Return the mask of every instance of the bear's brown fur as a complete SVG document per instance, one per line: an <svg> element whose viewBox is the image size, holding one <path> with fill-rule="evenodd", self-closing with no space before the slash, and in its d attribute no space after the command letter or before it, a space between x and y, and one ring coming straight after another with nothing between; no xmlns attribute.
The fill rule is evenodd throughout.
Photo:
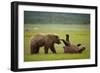
<svg viewBox="0 0 100 73"><path fill-rule="evenodd" d="M83 51L84 49L85 51L85 47L81 47L80 48L81 44L73 45L75 44L70 43L69 39L69 35L66 35L66 41L63 39L61 39L65 45L63 48L64 48L64 53L82 53Z"/></svg>
<svg viewBox="0 0 100 73"><path fill-rule="evenodd" d="M31 54L35 54L39 53L39 51L40 47L44 46L44 50L46 55L48 52L49 47L53 53L57 53L56 52L54 45L56 42L56 44L60 44L60 40L58 36L54 34L46 34L48 35L42 34L38 34L32 38L31 41L30 45L31 51L30 49Z"/></svg>

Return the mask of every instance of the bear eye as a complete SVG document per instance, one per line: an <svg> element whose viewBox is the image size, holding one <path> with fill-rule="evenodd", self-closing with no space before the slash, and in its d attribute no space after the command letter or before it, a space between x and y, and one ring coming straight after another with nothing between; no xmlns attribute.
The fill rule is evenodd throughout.
<svg viewBox="0 0 100 73"><path fill-rule="evenodd" d="M58 38L58 36L54 36L57 38Z"/></svg>

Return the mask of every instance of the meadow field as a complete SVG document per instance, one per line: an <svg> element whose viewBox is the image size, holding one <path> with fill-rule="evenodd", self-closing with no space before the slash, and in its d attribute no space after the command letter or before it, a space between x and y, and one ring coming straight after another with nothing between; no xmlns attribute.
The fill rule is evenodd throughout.
<svg viewBox="0 0 100 73"><path fill-rule="evenodd" d="M89 24L33 24L35 25L29 24L25 24L24 27L24 60L25 62L34 61L41 61L56 60L64 60L79 59L86 59L90 58L90 28ZM41 47L39 53L40 54L35 54L31 55L30 52L30 39L36 35L37 34L39 33L43 33L47 34L50 33L54 33L58 34L58 35L61 39L65 39L66 38L65 35L68 34L70 35L70 39L71 43L76 44L81 43L82 45L83 46L87 48L81 53L79 54L64 54L64 51L63 46L64 46L63 42L59 45L55 44L55 49L56 47L57 54L52 54L51 50L50 49L48 54L45 54L44 51L44 47Z"/></svg>

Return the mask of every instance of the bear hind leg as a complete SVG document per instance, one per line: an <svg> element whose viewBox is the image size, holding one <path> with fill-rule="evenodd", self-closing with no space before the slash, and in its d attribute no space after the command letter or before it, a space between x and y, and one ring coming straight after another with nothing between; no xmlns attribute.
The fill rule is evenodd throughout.
<svg viewBox="0 0 100 73"><path fill-rule="evenodd" d="M48 47L45 46L44 49L45 54L48 54Z"/></svg>
<svg viewBox="0 0 100 73"><path fill-rule="evenodd" d="M37 47L35 53L36 54L40 53L39 52L39 47Z"/></svg>
<svg viewBox="0 0 100 73"><path fill-rule="evenodd" d="M38 53L39 50L38 49L36 46L31 46L30 54L31 52L31 54L35 54Z"/></svg>
<svg viewBox="0 0 100 73"><path fill-rule="evenodd" d="M34 48L32 48L30 52L32 54L36 53L35 52Z"/></svg>

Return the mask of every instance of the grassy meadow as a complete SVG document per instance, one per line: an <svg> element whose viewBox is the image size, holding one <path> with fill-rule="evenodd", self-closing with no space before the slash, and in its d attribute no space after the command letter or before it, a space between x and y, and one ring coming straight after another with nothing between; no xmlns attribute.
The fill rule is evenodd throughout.
<svg viewBox="0 0 100 73"><path fill-rule="evenodd" d="M89 24L41 24L43 25L39 24L37 24L31 25L33 24L28 24L26 25L25 23L24 28L24 60L25 62L32 61L41 61L56 60L64 60L79 59L86 59L90 58L90 30L89 26L90 28ZM55 33L59 35L59 37L64 39L66 38L65 35L68 34L70 35L70 39L71 43L76 44L81 43L82 45L83 46L87 48L81 53L79 54L64 54L64 51L63 46L64 46L63 42L59 45L55 44L55 49L56 47L57 54L52 54L51 50L49 48L49 53L47 54L44 53L44 47L41 47L39 53L40 54L35 54L31 55L30 52L30 41L31 37L33 37L37 34L39 33L46 33L44 34L51 33Z"/></svg>

